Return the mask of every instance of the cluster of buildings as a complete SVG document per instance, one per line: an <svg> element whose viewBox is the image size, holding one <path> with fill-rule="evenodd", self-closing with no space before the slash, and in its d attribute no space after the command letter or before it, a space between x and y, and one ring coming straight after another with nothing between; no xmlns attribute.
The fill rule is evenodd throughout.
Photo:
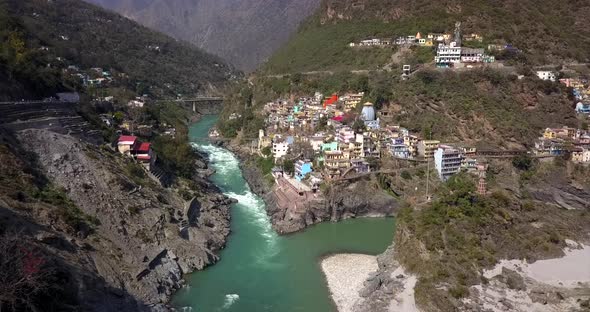
<svg viewBox="0 0 590 312"><path fill-rule="evenodd" d="M133 158L141 164L142 164L149 173L151 168L155 163L156 159L156 155L153 151L151 147L151 143L146 142L142 142L135 136L126 135L122 135L118 138L117 145L117 150L122 154Z"/></svg>
<svg viewBox="0 0 590 312"><path fill-rule="evenodd" d="M430 33L423 35L419 32L415 35L399 36L389 39L373 38L349 43L349 47L371 47L378 46L401 45L406 45L410 46L413 45L430 47L434 47L443 44L449 45L453 38L453 34L447 33ZM474 33L462 36L462 40L468 42L483 42L483 36Z"/></svg>
<svg viewBox="0 0 590 312"><path fill-rule="evenodd" d="M487 54L483 48L473 48L461 47L460 41L452 41L448 44L442 43L438 45L435 58L435 62L437 67L441 68L456 67L460 64L472 64L491 63L495 62L495 57Z"/></svg>
<svg viewBox="0 0 590 312"><path fill-rule="evenodd" d="M459 146L444 145L435 140L425 140L413 135L406 129L399 126L382 127L379 122L379 115L371 103L362 103L364 93L351 93L340 96L334 95L325 98L317 92L313 97L304 97L297 100L278 100L265 105L266 121L266 129L260 129L257 143L258 151L262 157L262 149L269 148L276 163L289 157L295 158L295 180L303 183L313 181L312 188L324 179L328 180L342 178L350 172L362 174L371 172L370 159L378 159L388 154L394 158L412 161L434 161L440 178L444 180L464 169L469 170L476 169L475 148ZM297 155L291 151L296 143L309 144L313 153L313 157ZM362 109L358 116L351 111L359 109L362 104ZM313 161L305 158L313 158Z"/></svg>
<svg viewBox="0 0 590 312"><path fill-rule="evenodd" d="M543 134L535 143L534 154L538 156L556 156L571 155L571 161L579 163L590 163L590 131L567 127L563 127L561 128L546 128L543 133Z"/></svg>
<svg viewBox="0 0 590 312"><path fill-rule="evenodd" d="M107 86L113 83L115 79L110 71L98 67L92 68L88 70L81 70L77 65L71 65L63 69L64 73L70 76L78 79L85 87L94 86L98 86L102 87ZM125 76L126 75L121 73L117 75Z"/></svg>
<svg viewBox="0 0 590 312"><path fill-rule="evenodd" d="M590 115L590 84L587 79L573 78L567 78L558 80L567 87L571 87L576 103L575 109L577 114L581 114Z"/></svg>
<svg viewBox="0 0 590 312"><path fill-rule="evenodd" d="M272 132L290 131L311 131L326 126L333 126L355 116L354 110L361 105L365 93L348 93L342 96L336 94L326 97L317 91L313 97L303 97L296 100L286 100L282 99L267 103L264 109L266 116L266 124L272 128ZM365 103L361 118L366 126L373 129L378 129L380 125L371 103Z"/></svg>

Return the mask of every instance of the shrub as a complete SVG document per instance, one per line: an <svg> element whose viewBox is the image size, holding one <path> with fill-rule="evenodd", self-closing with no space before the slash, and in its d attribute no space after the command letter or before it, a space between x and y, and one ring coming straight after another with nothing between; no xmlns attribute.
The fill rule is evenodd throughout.
<svg viewBox="0 0 590 312"><path fill-rule="evenodd" d="M530 156L525 154L526 155L520 155L514 158L512 161L513 166L518 169L523 171L527 171L531 169L533 165L533 161L531 157Z"/></svg>
<svg viewBox="0 0 590 312"><path fill-rule="evenodd" d="M406 180L408 180L412 179L412 175L406 170L403 170L401 173L401 177Z"/></svg>

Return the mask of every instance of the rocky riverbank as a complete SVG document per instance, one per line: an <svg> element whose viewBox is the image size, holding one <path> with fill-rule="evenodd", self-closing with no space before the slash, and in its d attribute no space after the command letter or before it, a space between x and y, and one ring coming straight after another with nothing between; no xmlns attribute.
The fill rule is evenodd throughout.
<svg viewBox="0 0 590 312"><path fill-rule="evenodd" d="M278 186L271 183L265 178L247 149L239 145L217 142L235 154L240 158L243 175L253 191L264 199L268 215L270 216L273 228L280 234L286 234L299 231L311 225L327 221L335 222L345 219L359 217L380 217L393 216L400 206L397 200L381 190L371 177L367 177L354 181L345 182L332 186L318 197L304 203L297 202L299 206L296 210L283 206L279 202L277 192Z"/></svg>
<svg viewBox="0 0 590 312"><path fill-rule="evenodd" d="M85 143L71 136L43 130L26 130L17 134L20 145L33 159L29 165L22 163L23 169L17 171L37 171L46 178L51 187L43 195L56 207L31 203L27 194L1 196L0 207L5 225L18 224L22 218L27 218L26 230L36 234L35 244L53 253L57 260L77 269L66 270L63 284L71 289L73 300L86 310L100 311L131 310L168 310L167 304L173 292L183 284L183 275L203 268L218 261L217 252L224 247L230 228L229 206L234 201L221 194L206 178L208 173L204 160L199 174L195 177L199 190L197 196L187 203L174 188L163 188L135 169L138 165L112 150ZM2 155L19 162L9 152ZM67 249L62 246L64 241L73 242ZM34 163L37 168L29 168Z"/></svg>

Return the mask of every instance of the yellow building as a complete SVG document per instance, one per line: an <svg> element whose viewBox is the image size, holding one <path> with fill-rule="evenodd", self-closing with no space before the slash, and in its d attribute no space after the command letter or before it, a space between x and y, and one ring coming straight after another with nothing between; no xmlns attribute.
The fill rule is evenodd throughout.
<svg viewBox="0 0 590 312"><path fill-rule="evenodd" d="M420 140L418 143L418 155L425 158L432 158L434 157L434 153L438 148L440 141L436 140Z"/></svg>
<svg viewBox="0 0 590 312"><path fill-rule="evenodd" d="M335 169L346 168L350 167L350 153L346 151L326 151L324 154L324 166L329 169Z"/></svg>
<svg viewBox="0 0 590 312"><path fill-rule="evenodd" d="M543 138L548 139L553 139L557 137L557 136L556 132L552 129L550 128L546 128L543 134Z"/></svg>

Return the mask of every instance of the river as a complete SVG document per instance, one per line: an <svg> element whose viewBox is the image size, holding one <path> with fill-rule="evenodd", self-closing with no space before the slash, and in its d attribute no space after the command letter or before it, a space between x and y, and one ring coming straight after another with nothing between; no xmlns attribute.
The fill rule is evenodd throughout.
<svg viewBox="0 0 590 312"><path fill-rule="evenodd" d="M226 195L239 201L231 207L231 232L226 248L220 252L221 261L203 270L186 276L188 285L177 292L171 303L181 311L204 312L226 311L255 312L269 311L276 312L304 311L309 312L330 312L336 310L330 298L328 289L319 264L321 257L331 253L350 252L376 255L384 251L392 241L395 221L391 218L366 218L349 220L337 223L325 223L314 226L296 234L285 236L278 236L272 229L269 219L266 214L263 200L250 190L240 171L238 159L229 151L206 142L208 131L216 122L217 116L206 116L191 126L189 135L199 150L206 152L209 156L210 166L217 172L210 178Z"/></svg>

